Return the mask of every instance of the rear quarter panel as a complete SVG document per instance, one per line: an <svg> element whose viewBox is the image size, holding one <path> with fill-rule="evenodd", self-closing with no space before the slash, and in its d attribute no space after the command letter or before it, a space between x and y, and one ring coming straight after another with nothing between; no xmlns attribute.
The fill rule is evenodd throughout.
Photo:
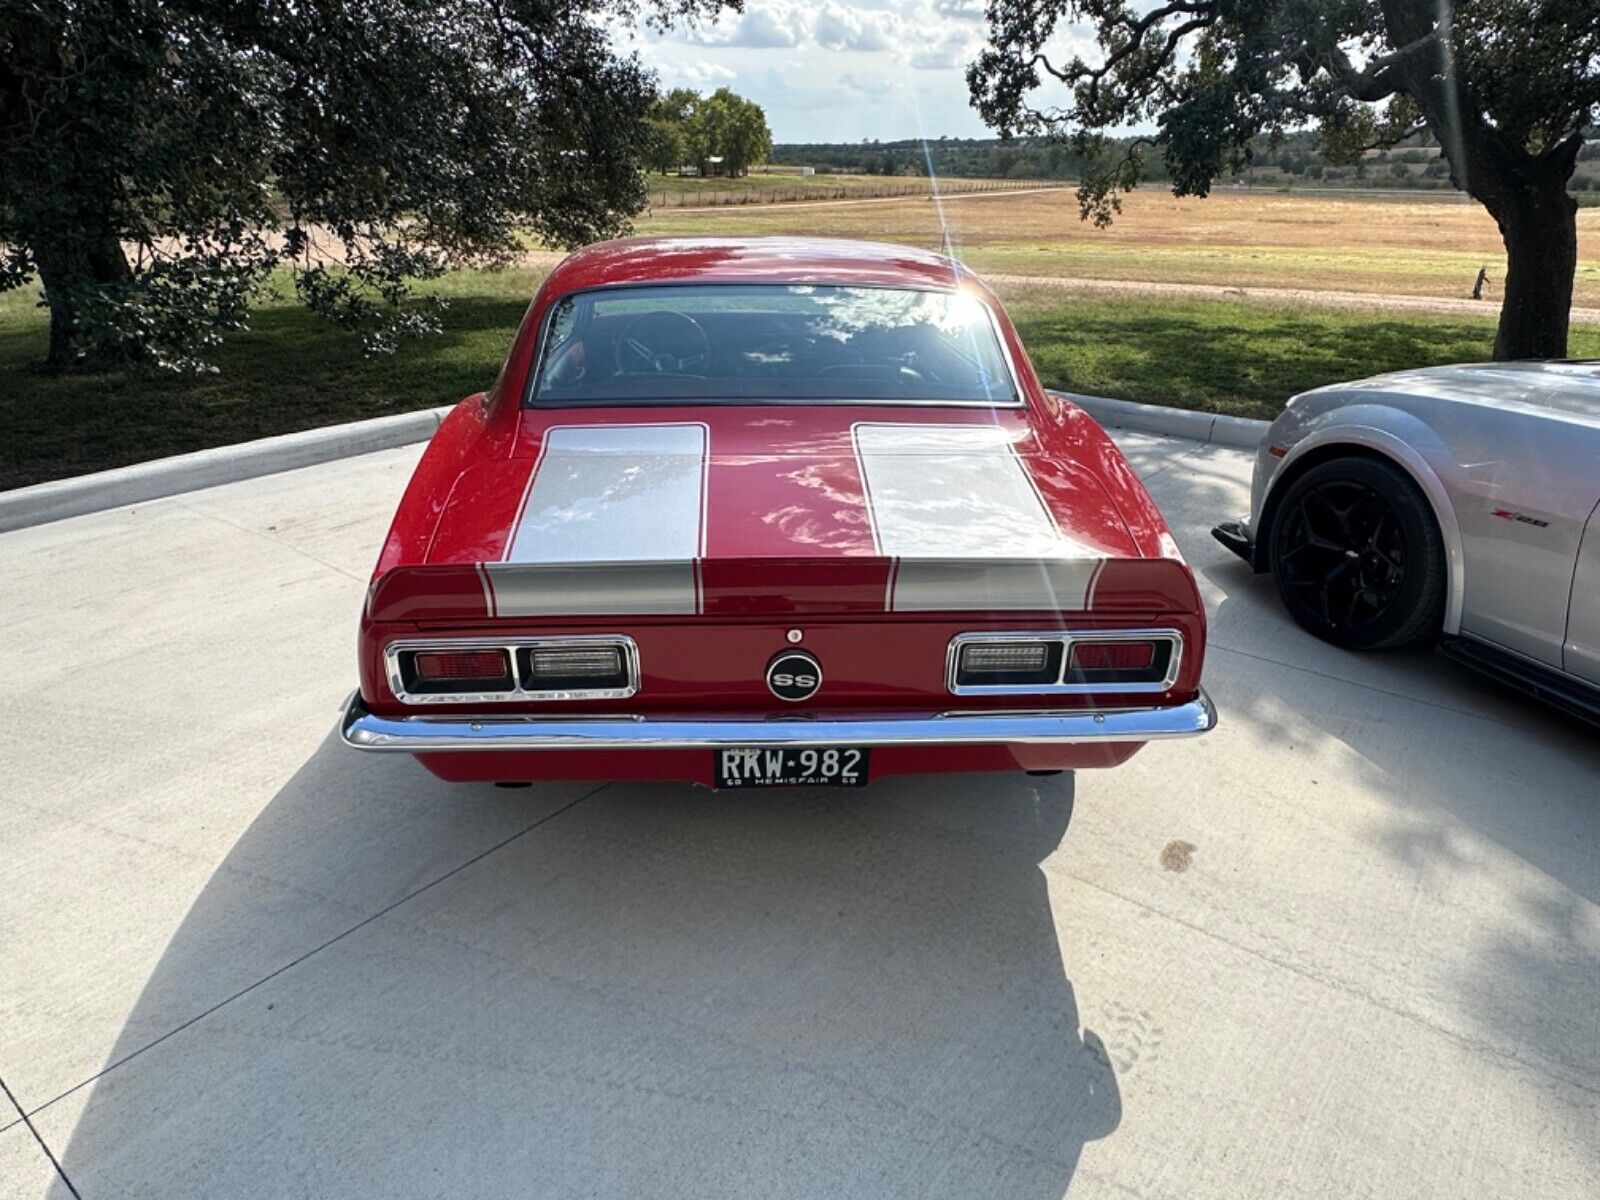
<svg viewBox="0 0 1600 1200"><path fill-rule="evenodd" d="M398 566L425 561L435 528L461 475L475 463L485 461L492 451L488 445L489 417L488 397L481 393L466 397L451 410L425 448L398 505L374 569L375 578Z"/></svg>

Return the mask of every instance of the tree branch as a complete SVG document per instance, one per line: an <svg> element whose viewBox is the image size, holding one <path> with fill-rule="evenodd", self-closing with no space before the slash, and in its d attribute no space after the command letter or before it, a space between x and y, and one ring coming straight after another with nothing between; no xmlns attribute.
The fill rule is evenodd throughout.
<svg viewBox="0 0 1600 1200"><path fill-rule="evenodd" d="M1118 31L1126 35L1127 41L1111 54L1097 67L1092 67L1077 58L1065 68L1058 68L1041 52L1035 52L1028 65L1041 67L1060 82L1069 84L1086 83L1097 97L1100 83L1126 60L1144 49L1146 37L1152 29L1171 16L1186 14L1195 18L1168 31L1158 58L1164 61L1169 57L1182 37L1213 22L1216 15L1214 3L1209 0L1174 0L1174 2L1151 10L1142 17L1122 24Z"/></svg>
<svg viewBox="0 0 1600 1200"><path fill-rule="evenodd" d="M1370 141L1361 145L1357 149L1363 152L1367 151L1387 149L1394 147L1408 138L1423 132L1428 128L1427 122L1424 118L1419 120L1408 128L1394 133L1381 134Z"/></svg>
<svg viewBox="0 0 1600 1200"><path fill-rule="evenodd" d="M1423 53L1429 51L1437 54L1441 46L1440 29L1436 27L1425 35L1390 53L1373 58L1364 68L1357 69L1343 49L1336 45L1320 56L1309 46L1304 46L1287 61L1299 70L1302 80L1308 80L1323 68L1356 101L1373 103L1408 90L1406 72Z"/></svg>
<svg viewBox="0 0 1600 1200"><path fill-rule="evenodd" d="M1561 173L1563 180L1570 178L1575 168L1578 156L1586 142L1582 130L1573 133L1549 147L1540 156L1543 161Z"/></svg>

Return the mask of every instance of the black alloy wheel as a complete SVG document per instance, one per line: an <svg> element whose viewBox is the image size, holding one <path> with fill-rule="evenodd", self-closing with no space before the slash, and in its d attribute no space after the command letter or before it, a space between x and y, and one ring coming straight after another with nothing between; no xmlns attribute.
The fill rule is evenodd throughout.
<svg viewBox="0 0 1600 1200"><path fill-rule="evenodd" d="M1318 464L1292 483L1273 516L1271 563L1283 601L1297 622L1323 640L1350 649L1374 649L1409 645L1437 636L1442 622L1446 574L1444 549L1435 518L1425 497L1405 473L1377 458L1349 457Z"/></svg>

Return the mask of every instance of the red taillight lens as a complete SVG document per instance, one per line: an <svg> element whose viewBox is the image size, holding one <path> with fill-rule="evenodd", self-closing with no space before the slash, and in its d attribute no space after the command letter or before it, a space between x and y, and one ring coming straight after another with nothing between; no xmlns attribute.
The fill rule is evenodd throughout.
<svg viewBox="0 0 1600 1200"><path fill-rule="evenodd" d="M418 652L414 658L414 667L417 678L422 681L435 682L468 680L475 681L504 681L510 678L510 658L503 649L476 651Z"/></svg>
<svg viewBox="0 0 1600 1200"><path fill-rule="evenodd" d="M1149 669L1155 663L1156 643L1140 641L1106 641L1102 642L1075 642L1071 649L1070 668L1080 671L1137 671Z"/></svg>

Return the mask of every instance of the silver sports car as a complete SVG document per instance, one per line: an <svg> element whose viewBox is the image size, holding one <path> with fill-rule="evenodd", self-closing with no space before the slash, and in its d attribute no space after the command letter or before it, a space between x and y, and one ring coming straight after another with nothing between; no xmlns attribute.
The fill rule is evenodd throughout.
<svg viewBox="0 0 1600 1200"><path fill-rule="evenodd" d="M1218 525L1213 535L1259 571L1272 570L1287 609L1302 626L1329 642L1352 649L1391 647L1438 639L1447 653L1591 720L1600 720L1600 362L1552 362L1463 365L1402 372L1321 388L1293 397L1257 448L1249 520Z"/></svg>

